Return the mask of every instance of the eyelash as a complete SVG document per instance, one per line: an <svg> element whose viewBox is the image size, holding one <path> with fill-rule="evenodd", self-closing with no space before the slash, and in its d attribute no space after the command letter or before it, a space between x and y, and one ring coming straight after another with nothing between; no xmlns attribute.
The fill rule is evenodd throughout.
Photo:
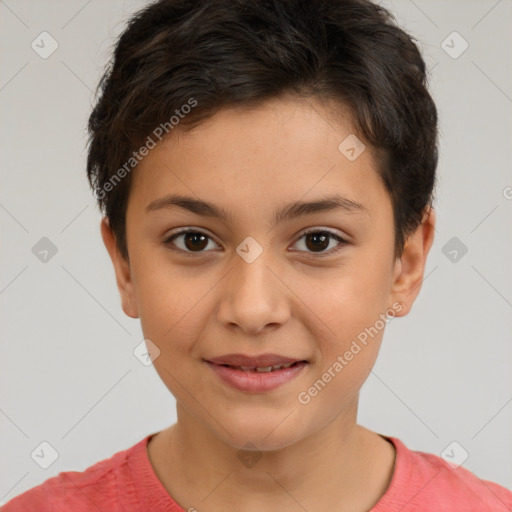
<svg viewBox="0 0 512 512"><path fill-rule="evenodd" d="M334 239L340 243L335 248L328 251L319 253L307 252L315 258L321 258L329 256L337 252L342 249L344 245L348 244L348 242L337 234L326 229L315 228L306 231L301 234L298 241L304 237L311 234L326 234L330 239ZM184 229L171 235L164 240L163 244L172 250L178 252L195 255L200 255L208 251L200 251L196 252L170 247L173 245L173 241L180 236L187 234L198 234L203 235L212 240L213 240L209 235L199 230ZM297 251L301 253L305 251Z"/></svg>

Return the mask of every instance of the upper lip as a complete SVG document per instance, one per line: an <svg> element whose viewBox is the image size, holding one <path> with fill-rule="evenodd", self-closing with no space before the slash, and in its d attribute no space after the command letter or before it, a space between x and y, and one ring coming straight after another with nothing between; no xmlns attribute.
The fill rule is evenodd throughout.
<svg viewBox="0 0 512 512"><path fill-rule="evenodd" d="M207 361L216 364L224 364L233 366L256 367L265 367L277 365L282 365L299 361L305 361L304 359L287 357L275 354L262 354L254 356L250 356L243 354L227 354L218 357L207 359Z"/></svg>

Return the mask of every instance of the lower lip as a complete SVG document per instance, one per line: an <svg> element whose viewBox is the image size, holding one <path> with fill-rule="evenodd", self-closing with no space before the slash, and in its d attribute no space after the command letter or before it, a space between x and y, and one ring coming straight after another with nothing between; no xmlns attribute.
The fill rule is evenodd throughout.
<svg viewBox="0 0 512 512"><path fill-rule="evenodd" d="M302 361L291 367L268 372L244 371L216 364L206 361L212 370L225 382L238 390L256 393L271 391L278 388L291 380L304 370L308 363Z"/></svg>

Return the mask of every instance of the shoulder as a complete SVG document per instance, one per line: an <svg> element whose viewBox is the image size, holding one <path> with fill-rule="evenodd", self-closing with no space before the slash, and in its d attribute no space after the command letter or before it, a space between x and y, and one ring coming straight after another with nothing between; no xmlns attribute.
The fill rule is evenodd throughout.
<svg viewBox="0 0 512 512"><path fill-rule="evenodd" d="M404 512L420 511L425 512L432 510L438 512L460 511L469 512L496 512L512 510L512 492L499 484L482 479L464 467L452 465L441 457L430 453L410 450L398 438L386 437L394 444L396 451L396 458L395 469L390 486L381 501L392 499L395 505L399 502ZM382 510L376 506L375 512Z"/></svg>
<svg viewBox="0 0 512 512"><path fill-rule="evenodd" d="M72 510L76 512L101 509L106 506L109 511L115 512L125 510L120 501L121 497L124 501L130 493L135 494L129 461L130 457L135 455L146 446L147 437L132 446L96 463L83 471L64 471L53 477L13 498L1 507L1 512L68 512Z"/></svg>

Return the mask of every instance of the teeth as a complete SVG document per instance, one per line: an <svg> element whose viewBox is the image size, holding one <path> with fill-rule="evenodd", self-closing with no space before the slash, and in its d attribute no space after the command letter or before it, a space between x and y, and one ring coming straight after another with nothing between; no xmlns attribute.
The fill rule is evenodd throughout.
<svg viewBox="0 0 512 512"><path fill-rule="evenodd" d="M269 367L257 367L256 370L258 372L271 372L273 368L272 366L267 366Z"/></svg>
<svg viewBox="0 0 512 512"><path fill-rule="evenodd" d="M262 373L265 372L270 372L275 370L279 370L284 368L288 368L294 364L295 363L286 363L288 364L279 365L275 365L264 367L252 367L240 366L242 367L234 366L230 366L235 369L239 369L243 371L254 371Z"/></svg>

